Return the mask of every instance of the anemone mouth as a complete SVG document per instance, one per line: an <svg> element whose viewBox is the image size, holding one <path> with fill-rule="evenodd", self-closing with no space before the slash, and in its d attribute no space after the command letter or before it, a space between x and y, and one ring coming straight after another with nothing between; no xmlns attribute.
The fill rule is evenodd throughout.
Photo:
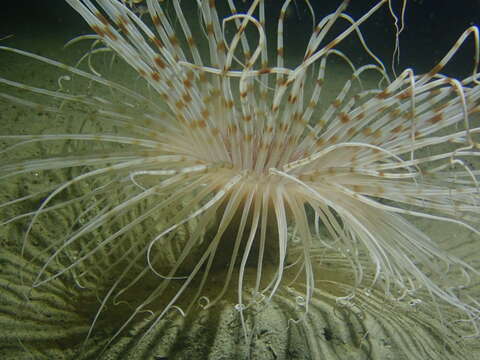
<svg viewBox="0 0 480 360"><path fill-rule="evenodd" d="M82 61L89 62L87 71L6 46L0 50L32 58L69 74L84 85L84 94L59 82L59 89L49 90L1 78L1 84L32 93L32 99L0 92L1 97L20 105L54 114L71 114L74 108L85 110L85 122L80 129L63 133L1 136L8 144L2 153L11 154L31 143L61 142L65 148L35 159L14 158L0 165L0 180L6 181L40 171L53 179L51 186L4 202L1 209L36 200L35 207L1 221L3 226L27 218L22 237L20 276L38 292L68 279L79 289L87 288L73 308L100 297L94 315L89 304L79 316L93 317L86 333L88 342L106 314L118 327L103 344L105 350L119 339L129 327L140 324L145 339L173 313L188 317L200 306L206 311L226 302L237 312L246 344L252 332L246 317L249 308L278 302L288 303L302 322L311 315L308 311L319 297L327 304L351 304L355 297L370 312L381 318L379 304L431 299L442 318L443 306L465 315L464 323L478 333L479 308L475 298L460 295L462 289L468 291L479 270L439 249L434 241L405 219L409 216L453 224L479 235L478 171L467 164L478 156L480 93L478 78L478 48L473 75L461 81L439 74L469 35L479 42L478 28L470 27L432 71L419 76L408 68L391 81L384 66L366 45L359 28L388 1L378 1L356 21L345 12L349 1L343 1L333 13L315 23L302 59L292 67L285 66L283 28L291 1L283 2L276 23L276 40L267 39L266 2L259 0L243 5L240 12L230 0L220 16L214 0L194 3L200 16L197 24L187 21L185 6L176 1L172 4L177 23L169 17L166 3L146 0L150 20L143 21L124 2L113 0L66 0L94 30L93 45ZM92 60L97 54L111 51L127 63L143 84L137 92L125 77L120 83L107 79ZM320 107L330 57L340 57L351 67L352 79L347 79L332 103ZM336 46L353 33L374 64L357 67ZM36 234L48 219L67 212L60 235L38 240ZM375 72L386 85L358 90L366 71ZM191 32L197 28L208 51L200 51ZM347 24L339 33L331 34L337 21ZM391 324L394 312L387 312L384 319ZM305 7L314 20L313 9L307 1ZM374 293L375 303L369 303L367 292ZM330 261L342 271L325 266ZM63 282L60 297L66 298ZM402 326L415 322L409 317Z"/></svg>

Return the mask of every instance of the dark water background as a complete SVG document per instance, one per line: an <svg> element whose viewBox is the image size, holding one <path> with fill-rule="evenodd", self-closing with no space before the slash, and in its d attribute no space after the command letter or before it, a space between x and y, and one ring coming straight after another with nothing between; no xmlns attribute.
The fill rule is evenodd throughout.
<svg viewBox="0 0 480 360"><path fill-rule="evenodd" d="M480 0L408 0L405 20L406 27L401 36L401 57L397 70L412 67L418 73L427 72L444 55L466 28L475 24L480 26ZM11 34L15 36L0 43L25 49L47 56L59 52L62 44L79 34L91 32L80 17L62 0L4 0L0 14L0 38ZM361 28L368 44L389 69L391 64L394 41L393 22L388 10L388 6L384 5L382 9L364 24ZM295 44L311 32L311 22L306 10L305 3L301 0L297 0L296 5L292 5L292 10L286 28L286 48L290 42ZM444 72L451 76L464 77L471 73L474 53L473 38L470 38L458 53ZM310 0L318 19L333 11L340 2L339 0ZM352 1L346 13L357 19L369 9L377 1L373 0ZM275 19L283 1L279 0L267 0L267 12ZM345 42L344 48L352 44L358 48L358 39L352 36ZM398 15L400 12L401 0L396 0L392 3ZM359 64L369 60L359 48ZM187 5L189 1L195 6L194 0L183 0L182 4ZM251 0L245 0L246 7ZM239 1L239 8L243 4Z"/></svg>

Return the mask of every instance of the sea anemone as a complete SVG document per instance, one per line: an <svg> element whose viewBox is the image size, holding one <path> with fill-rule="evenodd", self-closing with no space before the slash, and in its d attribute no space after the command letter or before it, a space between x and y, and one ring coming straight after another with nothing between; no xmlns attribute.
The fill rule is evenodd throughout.
<svg viewBox="0 0 480 360"><path fill-rule="evenodd" d="M25 294L29 301L22 306L30 319L35 298L62 312L91 319L86 329L84 325L72 326L70 331L90 339L96 328L108 329L108 339L100 343L104 351L131 329L135 342L145 341L175 316L187 317L201 308L205 313L228 304L248 350L256 333L253 314L280 302L289 308L289 324L302 324L307 334L312 358L329 351L312 344L313 315L328 304L333 314L337 305L355 313L356 306L387 330L407 334L412 324L422 324L422 337L412 340L424 357L444 354L434 347L445 342L454 349L455 341L437 339L448 332L443 327L462 335L478 335L479 303L470 295L477 269L441 249L415 222L417 218L464 228L477 236L480 212L479 171L473 165L479 155L480 90L477 67L479 63L478 28L467 29L443 59L427 74L418 75L407 68L392 80L383 64L369 49L359 28L380 8L391 5L388 0L380 0L357 20L345 13L349 1L343 0L333 13L315 22L314 9L305 1L306 16L311 16L315 26L297 63L285 57L284 28L288 13L295 3L285 0L273 23L265 1L236 2L197 1L193 10L186 2L146 0L148 11L141 20L127 0L67 0L97 34L78 37L72 43L87 39L94 43L75 67L10 47L0 47L0 51L20 54L58 69L61 73L57 89L46 89L2 78L1 83L13 88L1 98L67 122L65 128L47 133L0 136L6 144L1 155L0 180L12 184L27 174L43 177L42 189L16 194L1 205L4 226L19 222L22 239L21 255L5 250L8 294ZM440 73L467 38L473 37L476 46L473 74L460 81ZM340 59L351 68L351 76L328 105L324 94L332 59ZM356 37L373 64L355 66L347 54L337 48L347 37ZM431 307L421 310L416 320L404 308L428 301ZM363 87L366 72L378 76L379 85ZM40 153L22 157L21 149L33 145ZM21 280L8 286L15 271ZM390 8L395 24L402 23ZM57 320L63 315L52 311Z"/></svg>

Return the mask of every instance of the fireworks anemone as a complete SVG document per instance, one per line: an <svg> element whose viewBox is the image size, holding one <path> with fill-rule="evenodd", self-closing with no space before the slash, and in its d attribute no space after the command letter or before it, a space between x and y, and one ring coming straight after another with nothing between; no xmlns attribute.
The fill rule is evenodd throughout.
<svg viewBox="0 0 480 360"><path fill-rule="evenodd" d="M247 310L278 297L303 309L292 320L305 321L321 297L336 305L359 301L367 312L381 319L381 301L431 301L442 327L451 321L442 309L452 309L475 335L479 314L478 301L459 292L469 288L477 269L445 252L411 221L416 218L452 224L479 235L479 172L471 165L478 156L480 93L477 70L479 36L477 27L469 27L443 59L428 74L418 75L408 68L390 81L386 69L367 46L359 27L389 1L379 1L356 21L346 13L346 0L331 14L316 22L299 64L285 66L284 27L291 0L284 1L275 25L267 18L265 1L255 0L247 4L198 0L193 13L179 2L146 1L149 19L140 19L129 4L116 0L66 0L97 33L73 40L93 39L93 45L76 67L16 49L1 46L0 50L26 56L67 73L58 80L59 89L41 88L2 78L0 83L31 93L31 97L0 92L3 99L53 115L74 114L79 120L63 133L0 136L9 145L1 151L12 158L1 162L1 180L8 181L32 173L44 173L51 183L43 189L3 202L2 209L42 200L36 209L21 211L2 221L4 225L27 219L23 232L20 266L22 281L31 281L32 292L51 287L66 300L69 279L78 289L91 289L100 300L88 330L82 329L90 337L106 309L127 302L132 310L120 322L103 347L107 347L141 317L142 339L161 325L173 311L185 316L201 305L205 312L227 300L234 304L246 342L251 341L251 329L246 318ZM473 37L476 47L474 73L462 81L439 74L467 38ZM352 68L352 75L329 105L321 107L330 58L340 58ZM374 63L358 67L336 46L348 37L355 36ZM106 53L125 62L135 74L101 71L94 59ZM65 231L45 238L34 234L45 220L63 214ZM19 148L38 143L47 147L58 142L41 158L18 159ZM385 86L362 90L362 79L367 71L378 74ZM313 9L307 1L305 7L314 19Z"/></svg>

